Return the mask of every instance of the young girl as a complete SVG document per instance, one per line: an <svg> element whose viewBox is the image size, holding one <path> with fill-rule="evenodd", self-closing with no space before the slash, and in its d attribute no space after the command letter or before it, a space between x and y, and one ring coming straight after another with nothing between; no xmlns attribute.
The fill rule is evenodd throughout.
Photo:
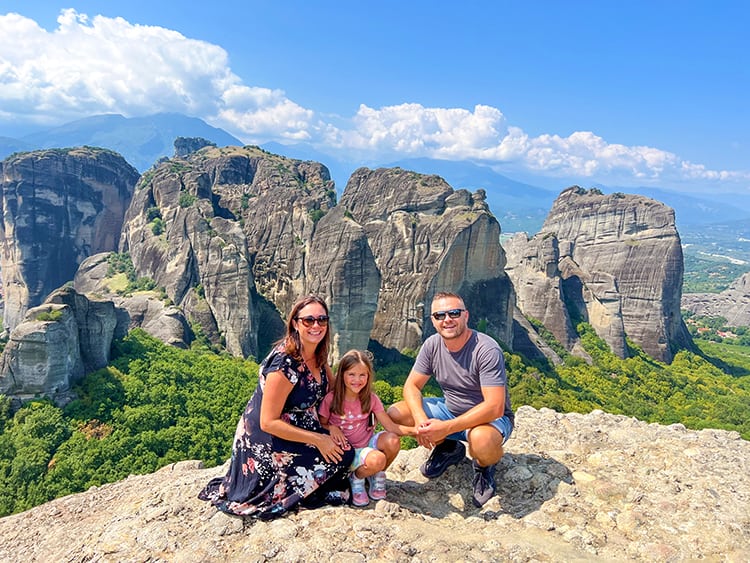
<svg viewBox="0 0 750 563"><path fill-rule="evenodd" d="M351 467L350 481L352 492L352 503L356 506L366 506L369 502L368 495L365 491L365 477L369 482L369 497L376 501L386 497L386 479L385 470L395 458L400 448L400 435L414 435L414 428L396 424L385 411L382 402L372 390L373 366L368 352L352 350L344 355L339 364L332 390L324 397L319 410L320 423L329 430L334 441L341 446L350 445L355 448L355 457ZM374 435L375 418L386 429Z"/></svg>

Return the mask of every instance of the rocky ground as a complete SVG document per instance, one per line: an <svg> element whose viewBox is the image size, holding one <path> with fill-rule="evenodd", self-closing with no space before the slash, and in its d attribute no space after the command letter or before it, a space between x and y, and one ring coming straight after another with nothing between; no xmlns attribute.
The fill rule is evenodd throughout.
<svg viewBox="0 0 750 563"><path fill-rule="evenodd" d="M301 512L270 522L246 521L224 515L195 497L208 479L222 473L222 468L203 468L200 462L189 461L56 500L23 513L0 519L0 561L222 562L227 561L447 561L750 561L750 443L741 439L737 433L711 430L689 431L680 425L662 426L595 411L585 416L521 407L517 414L517 427L497 472L498 495L480 510L471 505L471 466L468 459L435 481L426 481L417 469L428 453L423 448L402 452L388 472L388 499L363 509L333 507Z"/></svg>

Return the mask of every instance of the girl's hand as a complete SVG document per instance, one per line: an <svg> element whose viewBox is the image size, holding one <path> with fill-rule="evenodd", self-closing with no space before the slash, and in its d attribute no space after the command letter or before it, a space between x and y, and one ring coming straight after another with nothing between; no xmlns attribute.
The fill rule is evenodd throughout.
<svg viewBox="0 0 750 563"><path fill-rule="evenodd" d="M342 448L346 450L348 445L348 440L344 435L342 430L337 426L331 425L329 428L330 435L334 442Z"/></svg>
<svg viewBox="0 0 750 563"><path fill-rule="evenodd" d="M338 463L342 460L343 448L337 444L332 438L332 437L326 434L319 434L316 440L315 445L320 452L326 462L331 463Z"/></svg>
<svg viewBox="0 0 750 563"><path fill-rule="evenodd" d="M405 426L401 425L400 427L401 435L415 437L419 434L418 433L417 428L414 426Z"/></svg>

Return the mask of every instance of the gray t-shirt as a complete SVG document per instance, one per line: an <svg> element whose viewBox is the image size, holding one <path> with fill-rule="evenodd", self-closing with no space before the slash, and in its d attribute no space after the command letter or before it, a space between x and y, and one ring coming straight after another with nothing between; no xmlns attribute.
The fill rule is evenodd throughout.
<svg viewBox="0 0 750 563"><path fill-rule="evenodd" d="M484 400L480 387L502 386L506 388L504 414L513 422L514 418L507 386L507 378L502 350L494 340L485 334L472 330L472 334L462 349L455 353L450 352L439 334L434 334L427 338L420 349L413 368L418 373L435 377L443 392L447 408L457 417Z"/></svg>

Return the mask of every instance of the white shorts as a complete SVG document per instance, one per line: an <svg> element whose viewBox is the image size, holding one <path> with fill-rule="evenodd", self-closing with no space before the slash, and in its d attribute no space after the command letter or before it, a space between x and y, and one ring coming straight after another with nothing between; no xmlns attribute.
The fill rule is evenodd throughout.
<svg viewBox="0 0 750 563"><path fill-rule="evenodd" d="M373 435L366 446L359 448L355 448L355 452L354 459L349 470L353 472L365 463L365 459L370 452L377 450L377 443L380 436L384 431L382 431Z"/></svg>

